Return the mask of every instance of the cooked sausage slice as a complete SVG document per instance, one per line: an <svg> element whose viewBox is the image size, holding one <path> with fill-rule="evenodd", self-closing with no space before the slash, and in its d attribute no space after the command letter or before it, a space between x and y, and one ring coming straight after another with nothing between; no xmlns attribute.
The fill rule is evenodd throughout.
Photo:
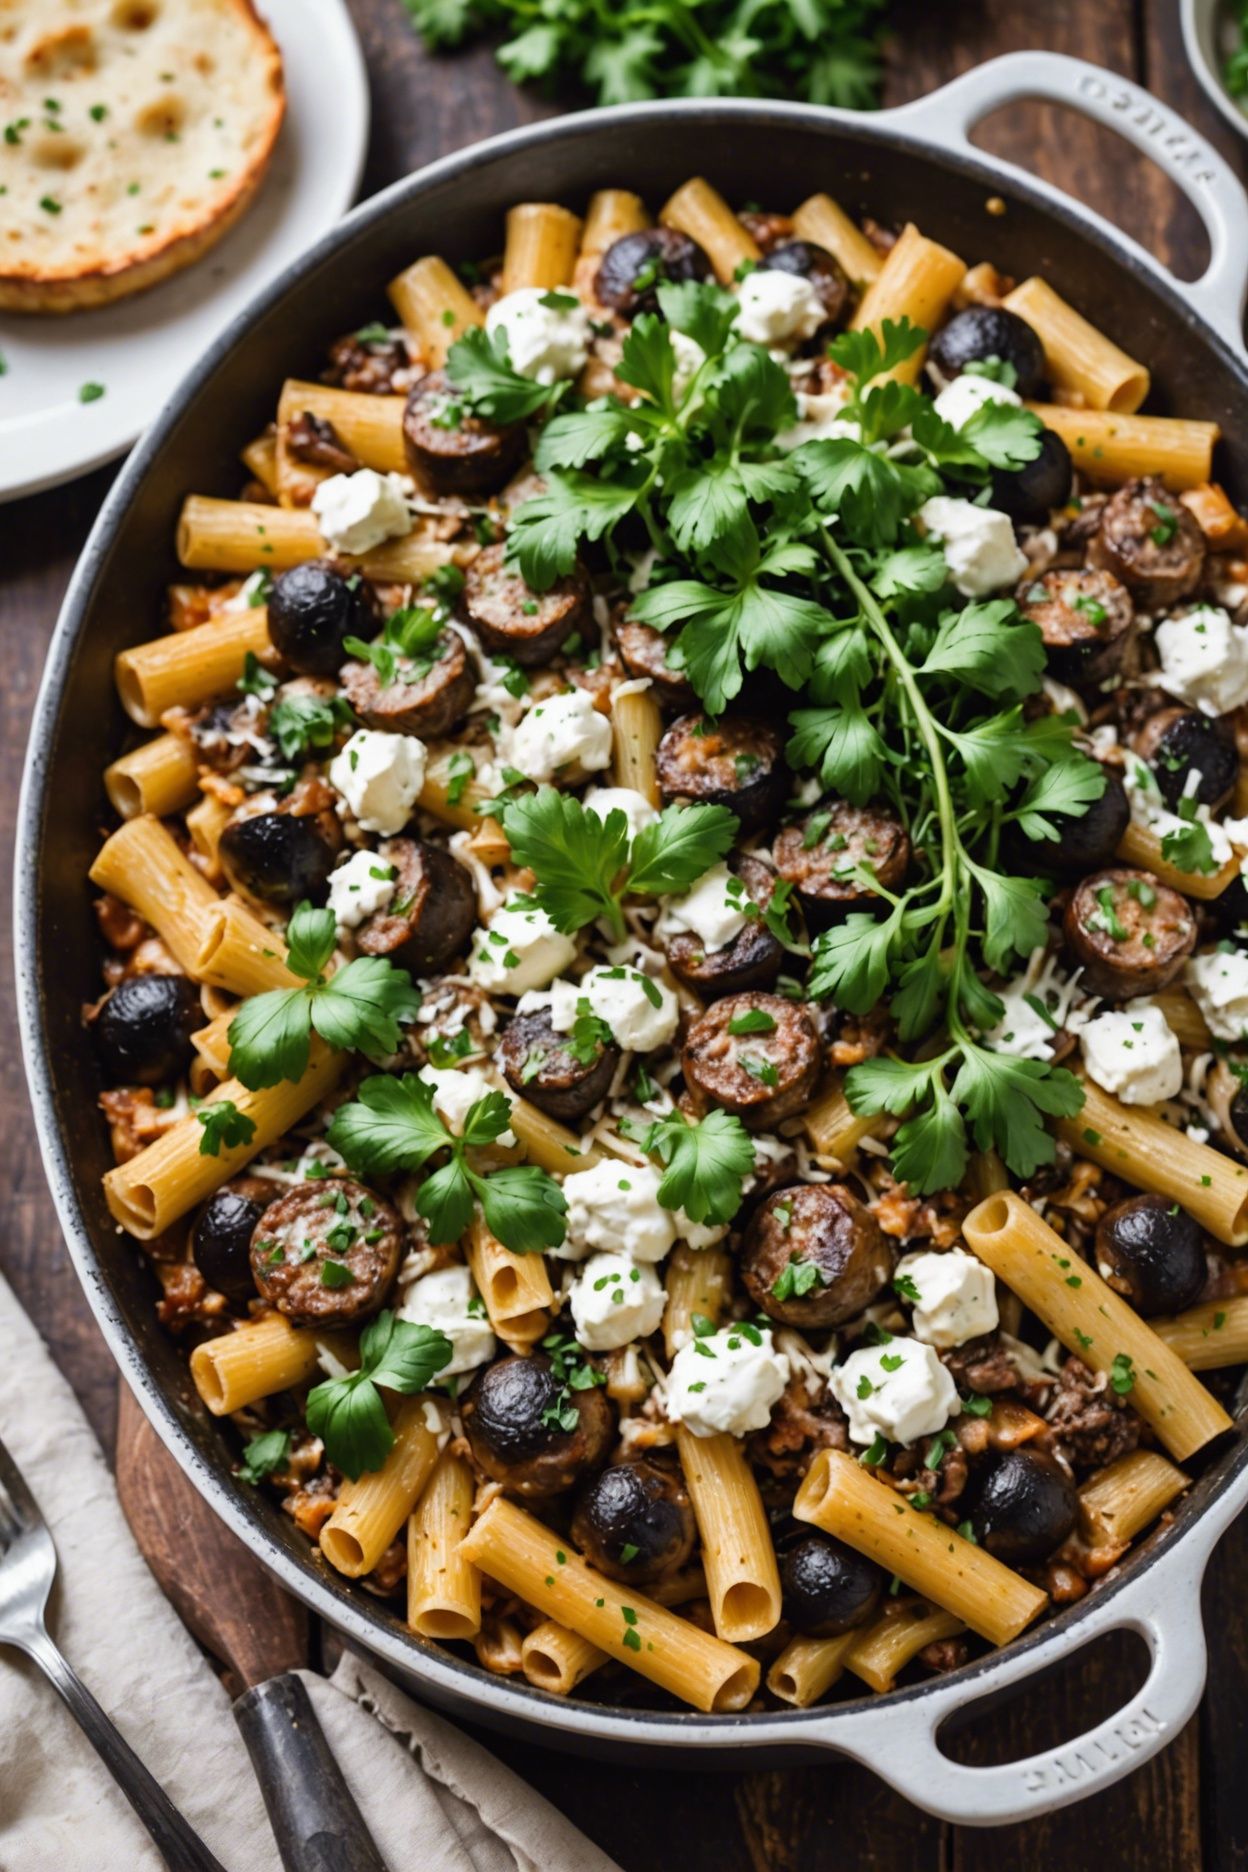
<svg viewBox="0 0 1248 1872"><path fill-rule="evenodd" d="M1116 576L1105 569L1054 569L1022 585L1019 600L1022 613L1040 628L1051 672L1062 681L1096 681L1112 673L1120 664L1132 630L1134 610L1129 592Z"/></svg>
<svg viewBox="0 0 1248 1872"><path fill-rule="evenodd" d="M418 1066L431 1065L440 1070L487 1057L492 1050L491 1040L497 1029L497 1016L487 993L462 976L450 975L437 978L422 987L422 1003L414 1024L404 1030L404 1048Z"/></svg>
<svg viewBox="0 0 1248 1872"><path fill-rule="evenodd" d="M371 1316L382 1306L397 1272L403 1235L402 1219L390 1203L356 1181L334 1177L288 1191L264 1209L251 1240L251 1267L258 1293L297 1326L343 1327Z"/></svg>
<svg viewBox="0 0 1248 1872"><path fill-rule="evenodd" d="M469 413L444 371L433 372L420 379L409 392L402 423L405 455L415 480L436 495L492 493L500 489L516 470L527 451L524 424L497 426Z"/></svg>
<svg viewBox="0 0 1248 1872"><path fill-rule="evenodd" d="M613 632L620 657L629 675L634 678L649 678L656 698L664 706L677 711L688 710L696 704L694 691L682 673L672 668L667 661L667 641L660 632L638 620L617 616L613 623Z"/></svg>
<svg viewBox="0 0 1248 1872"><path fill-rule="evenodd" d="M783 965L785 950L760 917L752 918L730 943L708 952L698 935L686 930L666 938L666 951L672 971L680 981L707 999L771 986ZM752 854L740 853L730 860L730 868L742 881L749 899L763 910L769 905L778 879L770 865Z"/></svg>
<svg viewBox="0 0 1248 1872"><path fill-rule="evenodd" d="M341 672L341 685L356 715L368 727L385 732L410 734L426 740L449 736L465 716L475 694L476 676L460 633L449 628L441 632L428 652L413 658L395 654L394 680L386 683L372 661L354 660L347 662Z"/></svg>
<svg viewBox="0 0 1248 1872"><path fill-rule="evenodd" d="M467 945L476 923L477 895L470 875L445 848L403 836L382 841L378 857L395 867L398 879L391 903L362 922L356 932L356 943L364 955L381 955L418 976L442 968Z"/></svg>
<svg viewBox="0 0 1248 1872"><path fill-rule="evenodd" d="M791 775L784 759L782 734L771 722L743 715L725 715L716 722L699 712L678 718L664 733L657 752L657 772L663 804L716 804L736 812L743 833L760 829L775 815L784 801Z"/></svg>
<svg viewBox="0 0 1248 1872"><path fill-rule="evenodd" d="M619 1047L596 1039L584 1061L573 1048L571 1034L556 1032L548 1007L514 1017L503 1036L499 1052L503 1073L512 1089L555 1119L568 1124L582 1118L607 1095L621 1057Z"/></svg>
<svg viewBox="0 0 1248 1872"><path fill-rule="evenodd" d="M544 593L535 593L504 564L505 544L500 542L484 549L468 568L463 595L465 615L489 653L509 656L521 666L530 667L550 661L570 635L585 627L589 617L589 584L579 565L571 575L559 579Z"/></svg>
<svg viewBox="0 0 1248 1872"><path fill-rule="evenodd" d="M500 1359L480 1372L462 1401L462 1419L476 1465L488 1477L520 1496L541 1498L562 1492L603 1464L615 1434L615 1414L601 1387L576 1390L561 1384L544 1353ZM577 1421L570 1431L559 1427L574 1415Z"/></svg>
<svg viewBox="0 0 1248 1872"><path fill-rule="evenodd" d="M1099 871L1084 879L1075 890L1066 909L1063 926L1065 942L1072 956L1084 969L1083 985L1089 991L1115 1001L1153 993L1171 983L1196 945L1197 927L1191 907L1183 896L1142 869L1114 868Z"/></svg>
<svg viewBox="0 0 1248 1872"><path fill-rule="evenodd" d="M738 1115L749 1129L770 1129L805 1106L817 1082L822 1064L822 1047L816 1022L804 1006L768 993L753 991L725 997L712 1005L690 1028L681 1061L687 1089L699 1112L716 1105Z"/></svg>
<svg viewBox="0 0 1248 1872"><path fill-rule="evenodd" d="M1163 799L1172 811L1177 811L1181 800L1189 794L1216 814L1230 799L1238 779L1239 761L1234 735L1228 723L1177 705L1159 710L1148 718L1132 740L1133 750L1151 765ZM1197 776L1196 785L1191 787L1193 773Z"/></svg>
<svg viewBox="0 0 1248 1872"><path fill-rule="evenodd" d="M899 889L909 867L912 851L906 830L888 810L872 805L857 807L844 800L829 800L780 832L772 849L778 874L796 888L809 919L820 928L854 910L870 910L880 903L879 896L854 876L857 866L868 866L886 890Z"/></svg>
<svg viewBox="0 0 1248 1872"><path fill-rule="evenodd" d="M792 1185L771 1192L753 1213L743 1241L738 1263L743 1282L753 1301L773 1319L800 1329L832 1327L852 1318L874 1302L893 1273L895 1252L866 1205L844 1184Z"/></svg>
<svg viewBox="0 0 1248 1872"><path fill-rule="evenodd" d="M611 308L630 320L642 311L658 311L657 285L686 280L705 281L711 279L711 264L704 250L688 235L671 228L658 226L623 235L604 252L595 280L594 293L601 305Z"/></svg>
<svg viewBox="0 0 1248 1872"><path fill-rule="evenodd" d="M1108 570L1124 583L1144 609L1164 608L1190 595L1199 584L1204 570L1206 540L1194 516L1155 476L1130 480L1109 499L1101 511L1100 524L1088 547L1088 564Z"/></svg>

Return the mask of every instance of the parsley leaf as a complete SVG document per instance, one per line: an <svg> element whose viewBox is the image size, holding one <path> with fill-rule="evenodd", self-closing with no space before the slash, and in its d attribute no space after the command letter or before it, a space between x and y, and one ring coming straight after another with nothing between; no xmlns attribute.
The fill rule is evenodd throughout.
<svg viewBox="0 0 1248 1872"><path fill-rule="evenodd" d="M562 381L546 386L517 372L512 365L504 329L488 335L483 328L472 328L450 346L446 363L446 373L474 414L502 426L527 421L553 408L568 386Z"/></svg>
<svg viewBox="0 0 1248 1872"><path fill-rule="evenodd" d="M198 1108L196 1116L203 1129L199 1145L199 1155L219 1156L223 1145L227 1150L249 1144L255 1132L255 1122L246 1114L239 1111L232 1101L223 1099L212 1099Z"/></svg>
<svg viewBox="0 0 1248 1872"><path fill-rule="evenodd" d="M388 1309L363 1329L360 1340L360 1367L342 1378L323 1381L309 1392L306 1413L309 1429L324 1442L327 1458L353 1481L381 1467L395 1440L378 1386L409 1396L422 1390L451 1359L453 1346L441 1331L400 1320Z"/></svg>
<svg viewBox="0 0 1248 1872"><path fill-rule="evenodd" d="M255 1486L289 1461L291 1439L289 1431L279 1429L254 1435L249 1439L237 1472L241 1479Z"/></svg>
<svg viewBox="0 0 1248 1872"><path fill-rule="evenodd" d="M696 1123L690 1124L676 1111L653 1123L640 1143L645 1153L656 1155L667 1170L658 1188L659 1201L668 1209L682 1209L694 1223L729 1223L741 1207L743 1181L754 1170L754 1147L739 1118L722 1110L715 1110Z"/></svg>

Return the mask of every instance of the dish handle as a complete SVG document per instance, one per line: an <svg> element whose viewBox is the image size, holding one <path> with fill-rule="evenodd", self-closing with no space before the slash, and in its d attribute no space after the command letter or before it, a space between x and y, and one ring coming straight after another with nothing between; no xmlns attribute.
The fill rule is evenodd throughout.
<svg viewBox="0 0 1248 1872"><path fill-rule="evenodd" d="M1196 1709L1204 1689L1207 1653L1200 1608L1200 1578L1220 1527L1194 1556L1191 1536L1155 1557L1127 1592L1073 1632L1060 1661L1112 1631L1131 1630L1144 1639L1152 1660L1145 1683L1116 1712L1066 1743L1001 1765L973 1766L954 1761L941 1750L939 1732L952 1717L1035 1673L1032 1658L1005 1654L994 1665L992 1690L980 1696L973 1681L927 1685L912 1699L884 1698L879 1708L856 1712L852 1727L829 1729L825 1745L860 1762L921 1808L949 1822L967 1826L997 1826L1023 1821L1081 1800L1135 1771L1174 1739ZM807 1739L822 1742L816 1726Z"/></svg>
<svg viewBox="0 0 1248 1872"><path fill-rule="evenodd" d="M928 141L983 157L970 142L970 130L995 109L1024 98L1037 98L1069 107L1117 132L1169 174L1199 212L1210 242L1210 262L1204 274L1194 282L1173 281L1180 293L1242 359L1246 355L1243 328L1245 299L1248 294L1248 246L1242 236L1248 220L1248 194L1227 162L1185 120L1147 91L1127 79L1079 59L1051 52L1023 51L1005 55L970 70L933 93L885 113L899 128L912 128ZM1028 183L1063 201L1059 191L1027 174ZM1027 173L1016 165L994 158L997 167L1021 176ZM1145 255L1151 264L1175 279L1152 255Z"/></svg>

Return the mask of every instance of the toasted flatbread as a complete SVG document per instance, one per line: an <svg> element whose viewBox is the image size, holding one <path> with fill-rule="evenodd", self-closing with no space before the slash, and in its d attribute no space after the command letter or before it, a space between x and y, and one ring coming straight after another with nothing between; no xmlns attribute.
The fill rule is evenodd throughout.
<svg viewBox="0 0 1248 1872"><path fill-rule="evenodd" d="M0 309L58 313L100 305L146 288L199 258L233 223L251 202L272 154L286 106L280 52L249 0L0 0Z"/></svg>

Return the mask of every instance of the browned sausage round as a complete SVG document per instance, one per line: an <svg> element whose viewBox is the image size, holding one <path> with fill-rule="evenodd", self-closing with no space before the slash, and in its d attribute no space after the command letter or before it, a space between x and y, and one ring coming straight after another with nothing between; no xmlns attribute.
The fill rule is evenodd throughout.
<svg viewBox="0 0 1248 1872"><path fill-rule="evenodd" d="M1093 873L1077 886L1066 909L1062 930L1068 950L1084 971L1082 985L1091 992L1114 1001L1154 993L1171 983L1196 945L1197 927L1191 907L1183 896L1142 869L1112 868Z"/></svg>
<svg viewBox="0 0 1248 1872"><path fill-rule="evenodd" d="M298 1326L340 1327L368 1318L382 1306L397 1270L403 1234L402 1220L392 1205L356 1181L334 1177L288 1191L264 1209L251 1240L251 1266L258 1293Z"/></svg>
<svg viewBox="0 0 1248 1872"><path fill-rule="evenodd" d="M396 656L394 678L386 684L372 661L351 660L341 670L341 685L356 715L368 727L384 732L412 734L426 740L448 736L464 717L475 695L476 675L462 638L456 630L448 629L440 633L429 652L416 658Z"/></svg>
<svg viewBox="0 0 1248 1872"><path fill-rule="evenodd" d="M714 1003L690 1028L681 1060L686 1086L698 1110L717 1105L739 1116L747 1127L767 1130L802 1109L814 1090L822 1065L822 1047L816 1023L806 1008L777 995L753 991L726 997Z"/></svg>
<svg viewBox="0 0 1248 1872"><path fill-rule="evenodd" d="M572 1542L607 1577L639 1584L648 1583L683 1566L691 1554L698 1530L681 1471L641 1458L612 1464L590 1480L580 1492L571 1525Z"/></svg>
<svg viewBox="0 0 1248 1872"><path fill-rule="evenodd" d="M550 1010L545 1008L514 1017L503 1035L500 1051L501 1068L512 1089L555 1119L568 1124L582 1118L607 1095L621 1056L618 1047L596 1039L584 1062L572 1047L572 1035L555 1031Z"/></svg>
<svg viewBox="0 0 1248 1872"><path fill-rule="evenodd" d="M738 1262L741 1277L752 1300L773 1319L799 1329L822 1329L844 1323L873 1303L891 1277L895 1260L893 1249L871 1213L846 1185L791 1185L772 1192L754 1212L744 1238Z"/></svg>
<svg viewBox="0 0 1248 1872"><path fill-rule="evenodd" d="M559 1493L599 1467L605 1460L615 1433L615 1414L601 1387L573 1390L560 1384L546 1355L538 1353L527 1356L508 1356L480 1371L461 1403L462 1419L476 1465L488 1476L520 1496L541 1498ZM578 1422L570 1431L559 1426L574 1414Z"/></svg>
<svg viewBox="0 0 1248 1872"><path fill-rule="evenodd" d="M1152 766L1160 793L1171 810L1178 811L1181 800L1189 794L1199 803L1208 805L1215 816L1232 796L1238 776L1239 762L1235 739L1229 723L1206 716L1203 712L1175 705L1161 709L1148 718L1132 740L1133 750ZM1191 786L1192 776L1197 775L1197 785Z"/></svg>
<svg viewBox="0 0 1248 1872"><path fill-rule="evenodd" d="M488 994L461 976L450 975L431 980L422 990L422 1004L415 1023L404 1030L404 1050L419 1066L428 1065L444 1069L489 1056L498 1020Z"/></svg>
<svg viewBox="0 0 1248 1872"><path fill-rule="evenodd" d="M774 842L773 857L780 876L795 886L809 919L820 928L854 910L872 910L882 900L853 874L859 865L870 867L886 890L899 889L909 867L912 847L906 830L890 812L878 806L857 807L844 800L830 800L782 830Z"/></svg>
<svg viewBox="0 0 1248 1872"><path fill-rule="evenodd" d="M792 776L784 760L782 732L770 722L748 716L727 714L715 722L700 713L679 717L664 733L657 752L657 772L663 804L681 803L712 804L727 807L737 815L743 833L759 829L773 817L783 803Z"/></svg>
<svg viewBox="0 0 1248 1872"><path fill-rule="evenodd" d="M435 495L492 493L498 490L518 467L527 449L524 425L497 426L469 413L444 372L436 371L420 379L409 392L402 423L405 454L414 478Z"/></svg>
<svg viewBox="0 0 1248 1872"><path fill-rule="evenodd" d="M394 866L398 875L391 903L362 922L356 932L356 944L364 955L381 955L418 976L441 968L467 945L476 923L477 896L471 875L442 847L403 837L382 841L378 854L381 861Z"/></svg>
<svg viewBox="0 0 1248 1872"><path fill-rule="evenodd" d="M621 660L631 678L650 678L654 696L663 706L680 711L691 709L696 703L694 691L681 672L674 670L667 661L667 641L659 631L635 619L617 616L613 623L613 632Z"/></svg>
<svg viewBox="0 0 1248 1872"><path fill-rule="evenodd" d="M1112 573L1104 569L1053 569L1021 586L1019 602L1023 614L1040 628L1050 669L1060 681L1095 681L1112 673L1120 663L1134 624L1134 611L1129 591Z"/></svg>
<svg viewBox="0 0 1248 1872"><path fill-rule="evenodd" d="M707 951L701 939L691 931L679 932L665 939L668 961L677 979L707 999L771 986L782 968L785 950L760 917L752 917L733 940L717 950ZM731 870L741 879L750 901L764 909L769 905L777 880L772 868L755 855L742 853L729 860Z"/></svg>
<svg viewBox="0 0 1248 1872"><path fill-rule="evenodd" d="M468 568L463 595L464 613L488 652L509 657L526 668L550 661L570 635L586 627L589 615L589 585L583 570L578 567L571 575L558 579L546 593L535 593L504 564L505 545L501 542L484 549Z"/></svg>
<svg viewBox="0 0 1248 1872"><path fill-rule="evenodd" d="M1100 515L1100 525L1088 548L1088 563L1111 572L1129 588L1143 608L1164 608L1191 594L1199 584L1204 570L1206 540L1194 516L1155 476L1130 480L1107 501Z"/></svg>

